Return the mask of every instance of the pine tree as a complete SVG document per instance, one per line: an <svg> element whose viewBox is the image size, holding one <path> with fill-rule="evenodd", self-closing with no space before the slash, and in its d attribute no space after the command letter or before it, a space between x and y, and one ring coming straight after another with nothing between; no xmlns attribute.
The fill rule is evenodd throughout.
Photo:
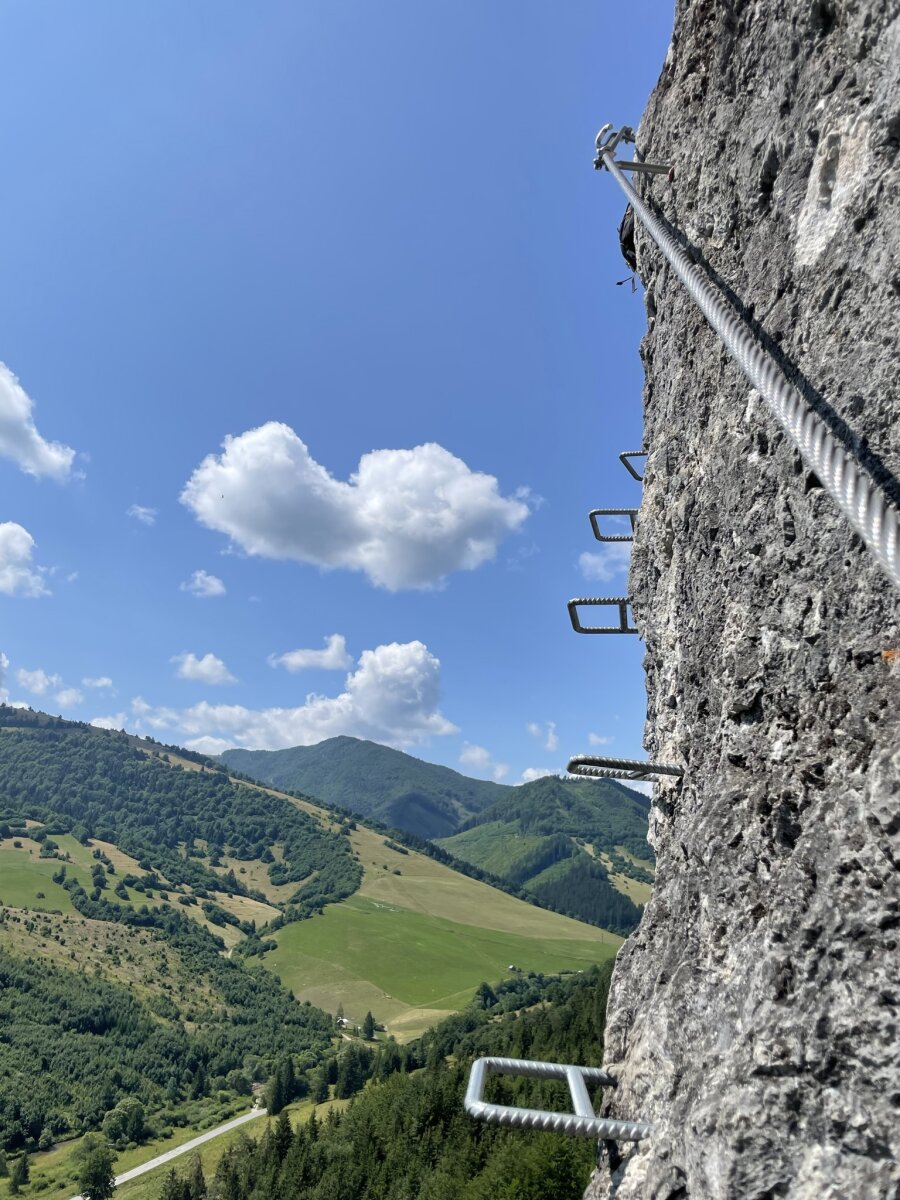
<svg viewBox="0 0 900 1200"><path fill-rule="evenodd" d="M329 1097L329 1089L327 1075L324 1070L320 1068L317 1072L314 1078L311 1091L311 1099L314 1104L322 1103L327 1101Z"/></svg>
<svg viewBox="0 0 900 1200"><path fill-rule="evenodd" d="M9 1175L9 1171L5 1153L1 1147L0 1150L0 1178L7 1178Z"/></svg>
<svg viewBox="0 0 900 1200"><path fill-rule="evenodd" d="M185 1200L183 1182L178 1176L174 1168L172 1168L165 1178L163 1183L163 1187L158 1200Z"/></svg>
<svg viewBox="0 0 900 1200"><path fill-rule="evenodd" d="M281 1070L277 1070L270 1079L266 1089L265 1100L267 1112L271 1116L278 1115L284 1107L285 1101Z"/></svg>
<svg viewBox="0 0 900 1200"><path fill-rule="evenodd" d="M207 1094L208 1088L207 1074L205 1064L201 1061L198 1065L195 1072L190 1094L192 1099L196 1099L201 1098Z"/></svg>
<svg viewBox="0 0 900 1200"><path fill-rule="evenodd" d="M367 1011L363 1024L362 1030L364 1039L370 1041L374 1039L375 1031L375 1022L371 1011Z"/></svg>
<svg viewBox="0 0 900 1200"><path fill-rule="evenodd" d="M30 1167L27 1153L23 1152L16 1161L14 1165L11 1173L9 1190L11 1195L15 1195L19 1193L21 1187L28 1183L30 1175Z"/></svg>
<svg viewBox="0 0 900 1200"><path fill-rule="evenodd" d="M273 1139L273 1149L278 1162L282 1162L287 1154L293 1140L293 1131L288 1113L283 1110L280 1114L276 1124Z"/></svg>
<svg viewBox="0 0 900 1200"><path fill-rule="evenodd" d="M207 1193L207 1187L200 1158L196 1153L192 1158L185 1185L186 1200L205 1200Z"/></svg>
<svg viewBox="0 0 900 1200"><path fill-rule="evenodd" d="M295 1098L297 1087L293 1058L288 1054L279 1065L278 1072L281 1083L282 1094L283 1098L283 1104L288 1104Z"/></svg>

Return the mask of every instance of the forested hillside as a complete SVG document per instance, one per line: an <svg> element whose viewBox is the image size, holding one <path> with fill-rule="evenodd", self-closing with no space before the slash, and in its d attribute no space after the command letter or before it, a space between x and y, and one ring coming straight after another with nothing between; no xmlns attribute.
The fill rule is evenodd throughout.
<svg viewBox="0 0 900 1200"><path fill-rule="evenodd" d="M94 837L113 842L172 887L183 885L200 892L247 894L248 889L235 872L222 867L223 855L239 861L260 860L268 863L267 875L275 886L289 885L284 912L289 919L316 911L329 901L354 892L362 878L345 837L330 830L286 800L260 790L235 786L224 771L199 765L192 771L162 760L163 751L142 752L123 734L54 719L0 705L0 818L21 817L43 822L45 835L72 834L79 840ZM106 896L82 897L73 891L73 903L86 915L102 915L96 906L114 907Z"/></svg>
<svg viewBox="0 0 900 1200"><path fill-rule="evenodd" d="M586 780L563 780L550 776L514 789L468 822L458 834L437 840L437 844L458 858L487 871L556 910L625 934L636 927L653 878L652 851L647 842L647 801L642 795L614 782Z"/></svg>
<svg viewBox="0 0 900 1200"><path fill-rule="evenodd" d="M604 1014L611 970L609 965L564 980L518 979L494 991L486 985L469 1011L449 1019L402 1052L390 1045L379 1049L366 1070L373 1078L342 1116L332 1112L324 1123L312 1122L293 1130L285 1118L259 1140L244 1138L221 1158L212 1178L206 1181L210 1200L422 1200L579 1200L594 1162L594 1143L543 1133L510 1131L480 1124L465 1115L461 1103L468 1067L473 1058L488 1054L600 1065L603 1055ZM570 1107L563 1085L532 1080L496 1079L490 1084L496 1101L536 1107ZM160 1200L194 1200L190 1185L174 1171L160 1191Z"/></svg>
<svg viewBox="0 0 900 1200"><path fill-rule="evenodd" d="M371 741L341 735L313 745L273 751L228 750L219 757L223 763L255 780L285 789L300 792L421 837L436 838L456 831L462 823L504 795L510 789L497 783L470 778L444 766L432 764Z"/></svg>
<svg viewBox="0 0 900 1200"><path fill-rule="evenodd" d="M156 1004L141 1003L130 989L109 982L83 962L77 971L34 962L0 951L0 1150L43 1147L61 1136L99 1128L105 1117L125 1101L141 1102L141 1129L133 1128L128 1141L140 1141L145 1119L186 1098L199 1098L221 1089L250 1093L249 1079L268 1074L277 1056L291 1053L307 1066L317 1062L329 1047L334 1022L323 1011L299 1003L263 971L248 971L222 957L211 937L192 922L173 912L166 938L192 973L203 979L209 991L208 1007L183 1011L176 991L161 991ZM11 918L0 908L0 924ZM189 1033L183 1017L191 1017Z"/></svg>
<svg viewBox="0 0 900 1200"><path fill-rule="evenodd" d="M0 706L0 1148L19 1157L93 1130L116 1129L116 1146L163 1135L175 1125L214 1117L202 1105L246 1104L251 1082L267 1080L289 1061L301 1092L334 1055L335 1021L322 1010L344 1006L357 1025L369 1009L406 1039L469 1002L480 977L511 975L510 988L527 972L588 968L615 953L619 940L494 890L338 812L228 778L224 769L198 755L25 710ZM373 1054L344 1050L328 1075L333 1085L342 1071L357 1081L340 1085L348 1096L366 1076Z"/></svg>

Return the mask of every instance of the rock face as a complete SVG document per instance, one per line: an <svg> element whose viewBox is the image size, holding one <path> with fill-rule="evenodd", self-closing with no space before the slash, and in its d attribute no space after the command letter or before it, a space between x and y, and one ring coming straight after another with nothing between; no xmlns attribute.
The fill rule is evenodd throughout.
<svg viewBox="0 0 900 1200"><path fill-rule="evenodd" d="M769 1197L850 1200L900 1196L900 955L900 598L742 377L645 233L637 226L637 262L647 302L645 444L650 450L630 581L636 619L646 646L648 757L685 768L683 781L657 785L650 831L658 862L656 889L641 925L618 957L608 1017L606 1064L621 1080L604 1112L656 1122L654 1138L600 1166L587 1195L618 1200L762 1200ZM638 187L679 231L812 398L853 436L860 455L896 501L900 498L900 393L897 342L900 293L900 17L897 4L877 0L680 0L671 50L638 132L638 148L648 160L674 162L675 178L640 179Z"/></svg>

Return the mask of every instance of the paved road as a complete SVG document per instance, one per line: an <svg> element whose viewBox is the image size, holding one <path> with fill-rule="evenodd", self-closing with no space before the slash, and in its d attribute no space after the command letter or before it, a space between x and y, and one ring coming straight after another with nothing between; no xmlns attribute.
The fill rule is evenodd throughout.
<svg viewBox="0 0 900 1200"><path fill-rule="evenodd" d="M252 1120L266 1115L266 1108L255 1107L248 1112L208 1131L189 1141L152 1159L147 1162L116 1177L115 1183L117 1187L161 1166L215 1138ZM71 1200L83 1200L82 1196L76 1196Z"/></svg>

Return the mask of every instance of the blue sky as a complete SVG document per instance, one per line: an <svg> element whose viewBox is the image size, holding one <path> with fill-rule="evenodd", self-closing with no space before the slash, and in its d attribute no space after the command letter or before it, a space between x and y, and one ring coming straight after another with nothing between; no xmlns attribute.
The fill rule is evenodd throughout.
<svg viewBox="0 0 900 1200"><path fill-rule="evenodd" d="M615 282L628 275L615 238L623 201L611 179L592 170L593 134L605 121L636 124L661 67L672 26L668 4L539 3L289 2L9 3L0 8L3 191L0 206L0 640L6 697L81 720L97 719L212 750L226 744L277 747L344 733L375 738L469 773L515 782L601 744L620 755L640 757L645 703L639 639L576 637L564 608L570 595L621 593L625 566L593 540L586 515L593 506L637 506L640 495L616 455L640 444L642 296Z"/></svg>

